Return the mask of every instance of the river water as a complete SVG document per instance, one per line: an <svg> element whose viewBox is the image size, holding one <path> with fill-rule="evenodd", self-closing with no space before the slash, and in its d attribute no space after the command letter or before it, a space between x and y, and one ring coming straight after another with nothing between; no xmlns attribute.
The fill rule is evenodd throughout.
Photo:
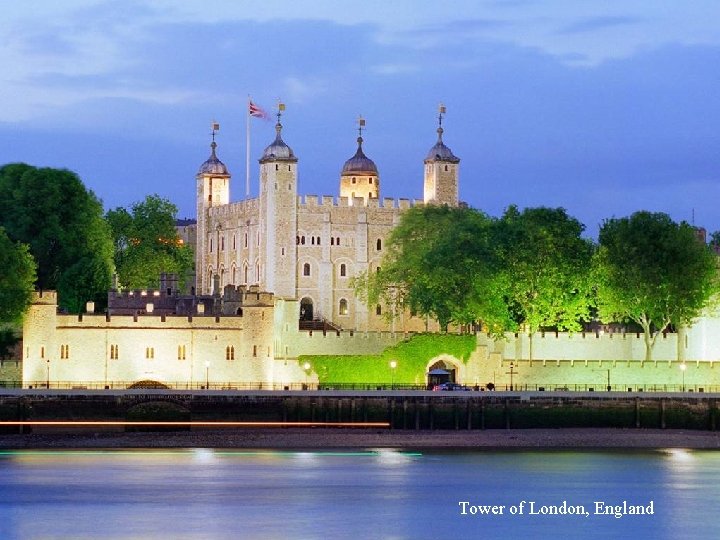
<svg viewBox="0 0 720 540"><path fill-rule="evenodd" d="M582 451L416 452L375 449L357 452L232 451L198 449L157 451L0 451L0 540L25 539L321 539L595 538L672 539L695 538L720 538L720 452L675 450L631 452ZM596 505L619 507L619 514L596 514ZM653 514L622 514L624 501L626 512L632 507Z"/></svg>

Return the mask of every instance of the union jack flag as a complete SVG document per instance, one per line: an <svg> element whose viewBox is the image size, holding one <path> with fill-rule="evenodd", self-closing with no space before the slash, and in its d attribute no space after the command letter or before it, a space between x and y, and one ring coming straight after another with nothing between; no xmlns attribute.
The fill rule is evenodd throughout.
<svg viewBox="0 0 720 540"><path fill-rule="evenodd" d="M265 110L251 101L249 101L249 115L256 118L269 119L269 116Z"/></svg>

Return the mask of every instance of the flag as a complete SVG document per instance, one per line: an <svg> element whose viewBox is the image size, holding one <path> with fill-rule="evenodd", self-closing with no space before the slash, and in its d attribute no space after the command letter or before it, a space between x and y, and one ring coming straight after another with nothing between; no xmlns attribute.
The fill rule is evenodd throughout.
<svg viewBox="0 0 720 540"><path fill-rule="evenodd" d="M256 118L269 119L269 117L266 111L251 101L249 101L249 115Z"/></svg>

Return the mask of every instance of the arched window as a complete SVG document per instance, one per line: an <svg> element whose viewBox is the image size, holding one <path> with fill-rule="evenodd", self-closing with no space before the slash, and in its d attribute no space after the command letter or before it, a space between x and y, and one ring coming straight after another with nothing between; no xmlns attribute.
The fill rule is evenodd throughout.
<svg viewBox="0 0 720 540"><path fill-rule="evenodd" d="M339 315L343 315L343 316L348 314L348 304L346 299L341 299L339 302Z"/></svg>
<svg viewBox="0 0 720 540"><path fill-rule="evenodd" d="M334 237L331 237L331 246L333 246L335 242L334 241Z"/></svg>
<svg viewBox="0 0 720 540"><path fill-rule="evenodd" d="M382 313L382 309L380 305L378 305L380 304L376 305L376 315L381 315Z"/></svg>
<svg viewBox="0 0 720 540"><path fill-rule="evenodd" d="M382 249L382 241L381 239L377 239L376 244L376 249L377 251L381 251Z"/></svg>
<svg viewBox="0 0 720 540"><path fill-rule="evenodd" d="M342 263L340 266L340 276L342 277L346 277L346 264Z"/></svg>
<svg viewBox="0 0 720 540"><path fill-rule="evenodd" d="M303 268L303 276L309 276L311 275L310 270L310 264L308 263L304 263Z"/></svg>
<svg viewBox="0 0 720 540"><path fill-rule="evenodd" d="M255 271L256 277L256 282L260 283L260 264L258 263L256 263Z"/></svg>
<svg viewBox="0 0 720 540"><path fill-rule="evenodd" d="M233 233L232 242L232 249L235 250L236 250L236 237L235 233Z"/></svg>
<svg viewBox="0 0 720 540"><path fill-rule="evenodd" d="M221 235L220 238L220 251L224 251L225 249L225 239L224 235Z"/></svg>
<svg viewBox="0 0 720 540"><path fill-rule="evenodd" d="M248 282L248 267L246 263L243 268L244 279L244 283L247 284Z"/></svg>
<svg viewBox="0 0 720 540"><path fill-rule="evenodd" d="M212 254L213 250L213 241L212 236L209 241L209 250Z"/></svg>
<svg viewBox="0 0 720 540"><path fill-rule="evenodd" d="M248 235L246 232L244 235L244 247L247 248L248 246Z"/></svg>

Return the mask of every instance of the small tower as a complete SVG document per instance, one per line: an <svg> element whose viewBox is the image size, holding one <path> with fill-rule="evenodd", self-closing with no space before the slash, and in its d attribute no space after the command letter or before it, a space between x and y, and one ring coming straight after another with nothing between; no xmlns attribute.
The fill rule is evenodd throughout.
<svg viewBox="0 0 720 540"><path fill-rule="evenodd" d="M374 162L365 155L362 149L363 138L362 137L362 131L365 126L365 120L361 116L358 120L358 127L359 135L357 139L358 148L354 156L345 162L341 173L340 186L340 197L347 197L350 205L353 205L353 199L357 197L362 197L366 205L369 198L373 198L378 199L380 190L378 170Z"/></svg>
<svg viewBox="0 0 720 540"><path fill-rule="evenodd" d="M262 232L261 253L260 284L266 290L272 292L279 298L294 298L296 294L297 226L297 159L292 150L283 140L281 134L282 129L281 116L286 107L283 103L278 103L276 134L275 140L264 150L260 163L260 224Z"/></svg>
<svg viewBox="0 0 720 540"><path fill-rule="evenodd" d="M424 181L424 200L426 204L435 204L453 206L458 206L458 185L459 165L460 161L442 141L443 130L442 125L443 116L446 112L445 106L441 104L439 108L438 122L439 126L437 130L438 140L428 153L424 161L425 166Z"/></svg>
<svg viewBox="0 0 720 540"><path fill-rule="evenodd" d="M210 293L213 288L207 273L208 266L212 263L209 252L210 237L216 233L211 228L208 215L209 209L216 206L229 204L229 185L231 176L227 168L218 158L216 154L217 145L215 141L215 135L219 128L219 124L213 121L212 130L211 155L200 167L196 176L197 193L196 195L197 201L196 278L196 289L199 294Z"/></svg>

